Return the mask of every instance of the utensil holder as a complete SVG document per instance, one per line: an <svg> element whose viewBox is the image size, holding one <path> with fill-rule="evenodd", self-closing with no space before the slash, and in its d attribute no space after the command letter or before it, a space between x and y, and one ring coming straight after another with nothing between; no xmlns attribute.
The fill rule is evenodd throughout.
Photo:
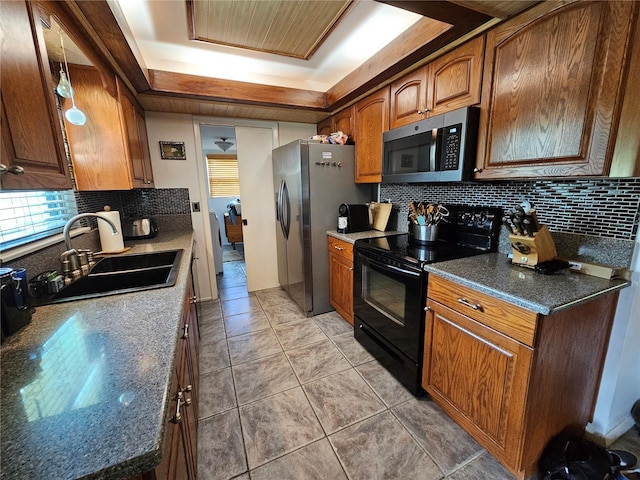
<svg viewBox="0 0 640 480"><path fill-rule="evenodd" d="M543 262L554 259L557 255L555 244L546 225L542 225L538 231L534 233L534 237L519 235L509 235L513 254L512 263L532 267Z"/></svg>
<svg viewBox="0 0 640 480"><path fill-rule="evenodd" d="M415 242L422 244L427 244L432 243L437 241L438 233L438 224L428 225L419 225L410 223L410 232L411 236Z"/></svg>

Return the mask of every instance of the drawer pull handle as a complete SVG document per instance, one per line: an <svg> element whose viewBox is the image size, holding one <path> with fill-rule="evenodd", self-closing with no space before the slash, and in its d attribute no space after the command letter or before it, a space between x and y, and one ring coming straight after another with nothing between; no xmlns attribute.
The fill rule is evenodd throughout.
<svg viewBox="0 0 640 480"><path fill-rule="evenodd" d="M338 250L339 251L343 251L343 248L337 245L334 245L334 249Z"/></svg>
<svg viewBox="0 0 640 480"><path fill-rule="evenodd" d="M177 395L176 402L177 403L175 415L170 419L171 423L178 424L182 423L182 415L180 411L181 406L185 403L184 398L182 391L179 391Z"/></svg>
<svg viewBox="0 0 640 480"><path fill-rule="evenodd" d="M474 304L468 301L466 298L463 297L458 299L458 302L475 310L483 311L482 310L482 306L479 304Z"/></svg>
<svg viewBox="0 0 640 480"><path fill-rule="evenodd" d="M184 339L188 339L188 334L189 324L185 324L184 328L184 332L181 338Z"/></svg>

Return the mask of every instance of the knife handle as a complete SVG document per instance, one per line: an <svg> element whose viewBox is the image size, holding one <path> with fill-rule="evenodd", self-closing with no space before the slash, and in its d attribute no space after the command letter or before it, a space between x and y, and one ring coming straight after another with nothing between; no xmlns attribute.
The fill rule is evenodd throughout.
<svg viewBox="0 0 640 480"><path fill-rule="evenodd" d="M526 231L527 236L534 237L534 231L532 223L529 218L525 218L522 222Z"/></svg>
<svg viewBox="0 0 640 480"><path fill-rule="evenodd" d="M517 217L513 217L512 220L512 222L516 229L519 235L523 236L525 235L525 231L519 218Z"/></svg>
<svg viewBox="0 0 640 480"><path fill-rule="evenodd" d="M509 233L510 234L517 234L517 230L512 226L508 218L506 216L502 218L502 222L504 226L505 226Z"/></svg>

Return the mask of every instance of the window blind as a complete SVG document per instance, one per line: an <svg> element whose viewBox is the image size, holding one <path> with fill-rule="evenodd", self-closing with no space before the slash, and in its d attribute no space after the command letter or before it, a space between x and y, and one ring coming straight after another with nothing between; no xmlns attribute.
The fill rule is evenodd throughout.
<svg viewBox="0 0 640 480"><path fill-rule="evenodd" d="M239 175L237 158L234 154L233 156L207 156L208 173L209 181L209 191L211 197L223 197L238 196L240 192L239 189Z"/></svg>
<svg viewBox="0 0 640 480"><path fill-rule="evenodd" d="M4 250L18 246L62 232L65 224L71 217L77 214L77 208L74 193L71 189L67 191L56 191L0 192L0 250Z"/></svg>

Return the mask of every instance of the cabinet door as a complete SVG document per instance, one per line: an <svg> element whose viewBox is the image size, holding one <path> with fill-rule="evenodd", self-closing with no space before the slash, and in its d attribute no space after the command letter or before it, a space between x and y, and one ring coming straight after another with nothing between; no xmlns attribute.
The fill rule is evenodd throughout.
<svg viewBox="0 0 640 480"><path fill-rule="evenodd" d="M332 117L328 117L328 118L321 122L317 124L317 134L320 135L325 135L329 136L332 132Z"/></svg>
<svg viewBox="0 0 640 480"><path fill-rule="evenodd" d="M355 183L380 183L382 179L382 165L383 151L382 138L383 132L389 130L389 88L385 88L356 103L355 112L356 135L357 140L355 150Z"/></svg>
<svg viewBox="0 0 640 480"><path fill-rule="evenodd" d="M133 183L134 187L143 188L149 188L153 186L153 179L152 170L144 112L128 89L118 80L118 90L122 119L124 126L125 138L128 154L131 164Z"/></svg>
<svg viewBox="0 0 640 480"><path fill-rule="evenodd" d="M87 116L86 125L78 126L65 122L76 182L78 190L127 190L133 187L131 167L128 161L128 153L122 126L120 108L118 99L112 96L103 86L100 74L95 68L77 65L69 65L71 81L75 92L75 103ZM65 99L65 109L72 105L70 99Z"/></svg>
<svg viewBox="0 0 640 480"><path fill-rule="evenodd" d="M429 299L425 340L425 360L423 372L423 386L438 404L457 422L481 443L493 455L515 471L519 469L518 461L524 423L525 398L532 355L531 349L473 320Z"/></svg>
<svg viewBox="0 0 640 480"><path fill-rule="evenodd" d="M608 174L620 105L618 100L623 80L625 54L636 2L613 2L577 2L564 5L553 2L545 2L521 15L498 26L487 33L477 168L481 170L476 178L548 177Z"/></svg>
<svg viewBox="0 0 640 480"><path fill-rule="evenodd" d="M430 116L440 114L463 107L479 104L481 96L482 72L483 66L485 37L481 36L438 58L429 64L427 100L428 111Z"/></svg>
<svg viewBox="0 0 640 480"><path fill-rule="evenodd" d="M344 133L349 136L349 143L353 143L356 141L355 136L355 125L354 110L353 106L343 110L336 114L332 118L332 132L342 131Z"/></svg>
<svg viewBox="0 0 640 480"><path fill-rule="evenodd" d="M49 67L39 10L34 2L2 1L0 5L0 24L2 36L2 66L1 70L2 124L1 130L2 152L1 162L8 170L0 176L2 189L67 189L72 187L63 143L61 126L54 95L54 87Z"/></svg>
<svg viewBox="0 0 640 480"><path fill-rule="evenodd" d="M427 92L427 72L428 68L424 66L402 77L391 84L390 93L390 113L389 128L392 129L418 121L426 118Z"/></svg>
<svg viewBox="0 0 640 480"><path fill-rule="evenodd" d="M329 253L329 268L330 290L330 303L343 318L353 325L354 321L353 316L353 261L346 258L341 255L330 250Z"/></svg>

